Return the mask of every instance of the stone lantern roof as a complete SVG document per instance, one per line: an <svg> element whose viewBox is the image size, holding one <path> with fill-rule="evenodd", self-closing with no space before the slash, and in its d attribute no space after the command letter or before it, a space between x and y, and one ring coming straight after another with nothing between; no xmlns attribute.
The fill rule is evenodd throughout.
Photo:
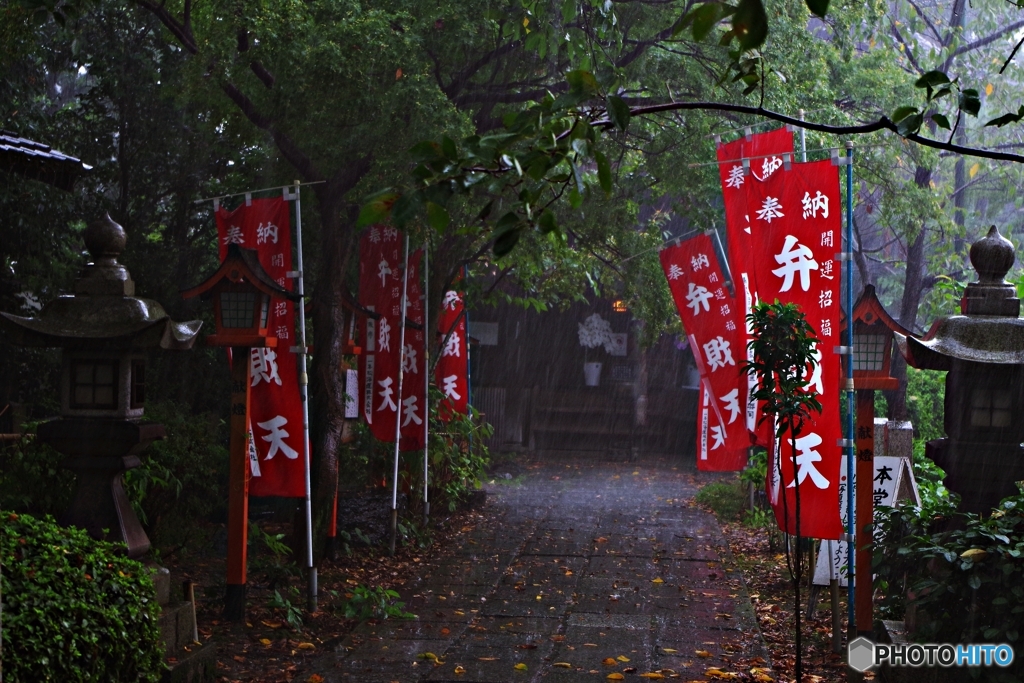
<svg viewBox="0 0 1024 683"><path fill-rule="evenodd" d="M74 294L60 296L45 305L37 317L29 318L0 312L0 330L15 344L20 346L118 350L156 348L168 350L186 350L192 348L202 321L177 322L172 320L161 305L153 300L135 297L134 284L127 269L116 260L126 245L126 231L108 216L88 226L84 236L92 261L85 266L74 286Z"/></svg>
<svg viewBox="0 0 1024 683"><path fill-rule="evenodd" d="M998 365L1024 365L1024 319L1019 318L1020 302L1016 295L1016 287L1003 279L1015 262L1013 246L993 225L986 236L972 245L970 255L972 265L979 275L979 281L968 285L961 301L961 315L951 316L937 320L924 338L920 339L908 335L896 334L897 343L908 364L916 368L947 371L952 369L952 361L957 360Z"/></svg>

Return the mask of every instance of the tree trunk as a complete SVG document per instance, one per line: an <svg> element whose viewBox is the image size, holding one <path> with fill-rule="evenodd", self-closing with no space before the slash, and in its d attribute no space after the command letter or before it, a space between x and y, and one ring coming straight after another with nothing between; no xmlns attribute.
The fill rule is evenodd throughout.
<svg viewBox="0 0 1024 683"><path fill-rule="evenodd" d="M905 328L913 332L916 327L918 310L924 290L925 262L925 229L923 225L907 248L905 280L898 321ZM889 405L889 420L906 420L908 416L906 407L907 365L901 354L895 353L890 373L899 381L898 389L885 394ZM918 166L915 173L915 183L920 187L927 187L931 181L932 170Z"/></svg>

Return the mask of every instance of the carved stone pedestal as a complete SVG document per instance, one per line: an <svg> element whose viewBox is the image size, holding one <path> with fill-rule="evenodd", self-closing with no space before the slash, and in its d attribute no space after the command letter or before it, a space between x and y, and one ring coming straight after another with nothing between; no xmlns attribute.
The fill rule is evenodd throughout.
<svg viewBox="0 0 1024 683"><path fill-rule="evenodd" d="M61 464L77 474L77 487L71 505L59 520L62 525L84 528L93 538L126 543L128 557L139 558L149 550L150 542L125 494L122 478L124 472L141 464L138 455L155 440L165 438L164 425L117 420L73 418L56 420L41 424L38 429L38 439L68 457Z"/></svg>

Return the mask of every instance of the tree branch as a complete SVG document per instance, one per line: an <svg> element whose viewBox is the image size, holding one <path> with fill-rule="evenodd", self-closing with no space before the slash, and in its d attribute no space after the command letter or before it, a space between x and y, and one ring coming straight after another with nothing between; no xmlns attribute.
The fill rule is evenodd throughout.
<svg viewBox="0 0 1024 683"><path fill-rule="evenodd" d="M698 102L671 102L653 105L630 107L632 117L669 111L698 110L724 111L759 116L808 130L838 135L858 135L887 130L899 134L897 125L885 115L873 122L848 126L837 126L806 121L759 107L726 103L696 101ZM1024 163L1024 156L1016 154L976 148L926 138L916 134L910 134L901 137L924 146L968 156L1020 163ZM593 121L591 125L605 129L614 127L612 121L606 116Z"/></svg>
<svg viewBox="0 0 1024 683"><path fill-rule="evenodd" d="M154 14L159 20L177 39L182 46L192 55L198 54L198 47L192 34L190 17L191 5L190 0L186 0L184 11L184 19L180 22L166 10L163 4L157 4L148 0L135 0L138 5Z"/></svg>

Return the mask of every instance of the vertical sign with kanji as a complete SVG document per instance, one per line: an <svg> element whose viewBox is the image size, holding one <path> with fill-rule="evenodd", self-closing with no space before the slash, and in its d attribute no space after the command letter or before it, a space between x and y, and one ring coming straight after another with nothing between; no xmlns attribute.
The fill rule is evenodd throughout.
<svg viewBox="0 0 1024 683"><path fill-rule="evenodd" d="M267 322L268 335L278 339L277 348L251 348L249 359L235 358L234 362L249 363L250 401L250 468L252 477L248 492L254 496L304 497L305 481L302 441L304 437L302 407L299 392L296 354L291 349L296 343L294 329L295 314L293 302L272 299ZM291 267L291 241L289 205L282 197L252 199L249 205L244 204L230 212L220 207L215 214L218 230L220 259L225 259L229 244L256 250L261 266L280 287L293 289L287 274Z"/></svg>
<svg viewBox="0 0 1024 683"><path fill-rule="evenodd" d="M364 334L364 353L360 356L359 367L363 392L360 409L374 436L381 441L394 442L397 415L401 398L398 394L399 336L403 255L398 231L394 228L382 225L372 225L363 233L360 244L360 278L359 301L362 306L378 314L378 318L366 317Z"/></svg>
<svg viewBox="0 0 1024 683"><path fill-rule="evenodd" d="M741 355L739 330L733 309L738 305L726 287L710 236L700 235L685 242L662 249L660 259L701 374L702 400L698 415L698 430L697 459L698 469L712 471L735 471L745 467L749 442L741 402Z"/></svg>
<svg viewBox="0 0 1024 683"><path fill-rule="evenodd" d="M820 341L815 350L816 364L808 368L808 391L814 393L822 405L822 413L813 415L796 438L784 436L778 443L769 464L768 493L781 529L795 534L795 486L801 487L801 535L825 539L838 539L843 532L839 511L839 487L846 484L839 443L842 433L839 405L841 365L835 350L839 326L839 266L834 257L841 248L841 206L838 169L829 160L793 165L790 171L781 168L783 161L778 159L778 168L767 181L754 186L748 200L752 208L751 242L758 257L752 264L757 290L761 300L797 303Z"/></svg>
<svg viewBox="0 0 1024 683"><path fill-rule="evenodd" d="M421 278L422 250L418 250L409 256L409 270L407 292L407 324L405 332L405 349L402 357L403 369L400 445L400 450L417 450L423 447L424 434L423 421L427 419L425 389L423 374L427 370L424 365L425 322Z"/></svg>
<svg viewBox="0 0 1024 683"><path fill-rule="evenodd" d="M440 355L435 368L435 382L443 395L439 413L442 419L446 419L453 413L466 414L468 409L468 362L466 344L466 323L462 294L455 290L447 290L444 295L438 320L438 335L441 342Z"/></svg>
<svg viewBox="0 0 1024 683"><path fill-rule="evenodd" d="M782 165L782 155L793 153L793 136L791 131L781 128L719 145L716 149L725 209L729 258L737 298L742 306L736 313L736 323L742 330L741 340L745 355L749 358L749 334L746 318L758 296L752 270L756 252L751 242L751 217L753 213L749 200L755 185L766 182ZM751 399L753 376L747 378L743 399L747 429L758 435L758 443L766 446L769 442L770 428L756 426L758 415L756 402Z"/></svg>

